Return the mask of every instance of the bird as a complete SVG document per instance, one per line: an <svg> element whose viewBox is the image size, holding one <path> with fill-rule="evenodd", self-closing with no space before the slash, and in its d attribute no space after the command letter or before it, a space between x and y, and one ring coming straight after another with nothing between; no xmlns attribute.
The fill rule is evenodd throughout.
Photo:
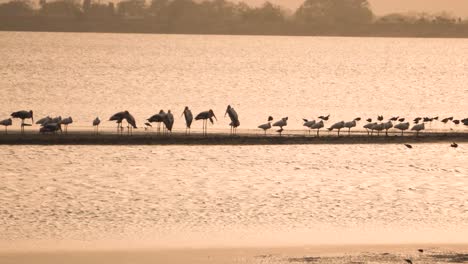
<svg viewBox="0 0 468 264"><path fill-rule="evenodd" d="M330 116L330 114L326 116L320 116L317 118L324 120L324 121L328 121Z"/></svg>
<svg viewBox="0 0 468 264"><path fill-rule="evenodd" d="M370 123L372 122L372 118L370 118L366 119L367 122Z"/></svg>
<svg viewBox="0 0 468 264"><path fill-rule="evenodd" d="M116 113L109 118L109 121L116 121L117 125L117 129L118 133L121 133L123 128L122 127L122 122L125 117L125 112L129 112L127 111L123 111Z"/></svg>
<svg viewBox="0 0 468 264"><path fill-rule="evenodd" d="M206 135L207 133L207 120L211 120L209 121L213 124L214 123L213 118L214 117L217 121L217 119L212 109L207 110L209 111L204 111L199 113L195 118L195 120L203 120L203 134Z"/></svg>
<svg viewBox="0 0 468 264"><path fill-rule="evenodd" d="M458 144L454 142L451 144L452 149L453 148L457 148L458 146Z"/></svg>
<svg viewBox="0 0 468 264"><path fill-rule="evenodd" d="M165 111L161 109L159 112L159 113L156 114L147 119L147 121L151 123L155 122L158 123L157 130L158 135L160 132L161 122L162 124L164 120L166 115ZM164 131L164 126L163 129Z"/></svg>
<svg viewBox="0 0 468 264"><path fill-rule="evenodd" d="M71 116L67 118L65 118L62 120L60 122L61 125L64 125L65 129L63 130L65 130L65 134L67 134L68 126L68 125L73 123L73 120Z"/></svg>
<svg viewBox="0 0 468 264"><path fill-rule="evenodd" d="M324 123L323 120L320 120L320 121L311 126L310 129L317 129L317 137L319 137L319 130L324 127Z"/></svg>
<svg viewBox="0 0 468 264"><path fill-rule="evenodd" d="M280 133L280 137L281 136L284 129L283 128L283 127L288 125L287 124L288 117L283 117L282 119L274 123L273 126L281 127L280 128L280 130L276 131Z"/></svg>
<svg viewBox="0 0 468 264"><path fill-rule="evenodd" d="M460 120L452 120L452 122L456 125L460 124Z"/></svg>
<svg viewBox="0 0 468 264"><path fill-rule="evenodd" d="M383 123L383 127L385 130L386 136L388 136L388 130L393 127L393 125L391 121L392 120L387 121L389 122Z"/></svg>
<svg viewBox="0 0 468 264"><path fill-rule="evenodd" d="M395 127L395 129L401 130L401 135L403 136L404 131L408 129L409 129L410 124L408 123L410 122L404 122L406 123L401 123L397 124L393 127Z"/></svg>
<svg viewBox="0 0 468 264"><path fill-rule="evenodd" d="M404 122L405 120L405 118L399 118L398 121L400 122Z"/></svg>
<svg viewBox="0 0 468 264"><path fill-rule="evenodd" d="M388 120L392 121L397 121L399 118L399 116L395 116L397 117L393 117Z"/></svg>
<svg viewBox="0 0 468 264"><path fill-rule="evenodd" d="M45 117L40 119L34 124L38 124L41 125L48 122L52 120L53 119L49 116L47 116Z"/></svg>
<svg viewBox="0 0 468 264"><path fill-rule="evenodd" d="M425 127L424 123L420 123L422 124L417 124L412 127L411 129L412 131L416 131L416 136L418 136L420 131L424 130L425 128Z"/></svg>
<svg viewBox="0 0 468 264"><path fill-rule="evenodd" d="M468 118L464 118L466 119L462 119L461 122L466 126L468 126Z"/></svg>
<svg viewBox="0 0 468 264"><path fill-rule="evenodd" d="M408 144L405 143L404 145L408 148L410 149L413 148L412 145Z"/></svg>
<svg viewBox="0 0 468 264"><path fill-rule="evenodd" d="M229 105L228 105L224 116L229 115L230 119L231 119L231 123L229 124L231 128L231 135L232 135L236 134L236 130L238 126L240 126L238 115L234 108Z"/></svg>
<svg viewBox="0 0 468 264"><path fill-rule="evenodd" d="M369 123L363 126L366 130L369 136L369 128L371 131L370 135L372 135L373 134L374 126L378 124L375 122L371 123L370 121Z"/></svg>
<svg viewBox="0 0 468 264"><path fill-rule="evenodd" d="M43 124L39 131L41 133L48 133L48 132L52 133L56 133L58 131L62 132L61 124L59 122L55 123L51 122L48 122Z"/></svg>
<svg viewBox="0 0 468 264"><path fill-rule="evenodd" d="M303 126L307 127L308 129L309 127L309 133L310 135L310 130L311 126L315 124L316 122L315 120L311 120L305 119L303 117L304 124L303 122Z"/></svg>
<svg viewBox="0 0 468 264"><path fill-rule="evenodd" d="M375 124L372 128L372 129L377 131L377 136L379 136L380 132L384 130L384 123L377 123L379 124Z"/></svg>
<svg viewBox="0 0 468 264"><path fill-rule="evenodd" d="M166 128L169 132L172 132L172 128L174 123L174 117L170 110L168 110L168 111L164 118L163 122Z"/></svg>
<svg viewBox="0 0 468 264"><path fill-rule="evenodd" d="M185 106L184 110L182 114L184 116L186 124L186 133L190 134L190 130L193 119L193 116L191 111L188 106Z"/></svg>
<svg viewBox="0 0 468 264"><path fill-rule="evenodd" d="M422 118L423 117L418 117L413 120L415 124L418 124L419 122Z"/></svg>
<svg viewBox="0 0 468 264"><path fill-rule="evenodd" d="M356 126L356 122L358 121L358 118L355 118L353 121L347 122L344 123L344 127L347 128L348 128L348 135L350 135L350 129ZM359 119L360 121L360 118Z"/></svg>
<svg viewBox="0 0 468 264"><path fill-rule="evenodd" d="M137 128L136 121L133 115L132 115L127 111L125 111L124 119L127 121L128 125L128 133L130 136L133 132L134 127L136 130Z"/></svg>
<svg viewBox="0 0 468 264"><path fill-rule="evenodd" d="M423 253L425 251L422 249L418 249L418 252Z"/></svg>
<svg viewBox="0 0 468 264"><path fill-rule="evenodd" d="M413 264L412 260L408 259L403 259L409 264Z"/></svg>
<svg viewBox="0 0 468 264"><path fill-rule="evenodd" d="M96 117L93 121L92 124L95 129L95 133L98 134L99 126L101 122L102 121L98 118L100 117Z"/></svg>
<svg viewBox="0 0 468 264"><path fill-rule="evenodd" d="M445 124L449 121L453 120L453 117L448 117L441 120L441 122Z"/></svg>
<svg viewBox="0 0 468 264"><path fill-rule="evenodd" d="M5 134L8 134L7 127L12 125L12 120L13 119L10 118L0 121L0 125L6 126L5 127Z"/></svg>
<svg viewBox="0 0 468 264"><path fill-rule="evenodd" d="M285 130L282 128L279 129L275 132L278 132L280 135L281 136L283 131Z"/></svg>
<svg viewBox="0 0 468 264"><path fill-rule="evenodd" d="M20 110L22 111L13 112L11 115L12 118L18 118L22 120L21 125L21 132L23 135L24 131L24 126L28 126L28 125L24 123L25 119L31 119L33 124L34 120L33 115L33 111L32 110L28 111L24 110Z"/></svg>
<svg viewBox="0 0 468 264"><path fill-rule="evenodd" d="M384 118L383 115L379 115L377 118L378 121L383 121Z"/></svg>
<svg viewBox="0 0 468 264"><path fill-rule="evenodd" d="M268 122L264 124L259 125L258 128L262 129L264 130L264 134L266 135L266 131L272 127L271 124L271 123L273 119L273 117L271 116L268 117Z"/></svg>
<svg viewBox="0 0 468 264"><path fill-rule="evenodd" d="M340 133L340 130L344 127L345 123L344 121L339 121L341 122L338 122L334 124L329 128L327 129L330 131L335 130L333 129L337 129L338 131L338 137Z"/></svg>

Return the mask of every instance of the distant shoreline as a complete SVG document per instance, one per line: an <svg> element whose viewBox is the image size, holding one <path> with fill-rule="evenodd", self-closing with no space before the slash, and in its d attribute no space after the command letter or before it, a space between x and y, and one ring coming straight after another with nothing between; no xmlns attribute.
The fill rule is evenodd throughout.
<svg viewBox="0 0 468 264"><path fill-rule="evenodd" d="M293 144L392 144L415 143L447 143L456 142L463 143L468 142L468 132L430 132L422 133L418 136L409 132L403 136L392 133L387 136L384 133L379 136L368 136L363 131L349 135L343 130L339 138L335 132L329 133L322 131L320 138L314 135L289 134L281 136L274 134L265 136L261 134L241 134L232 136L225 133L210 133L205 136L198 134L186 135L180 131L171 135L158 135L153 132L139 132L132 135L123 134L107 133L96 135L92 132L74 132L66 134L45 135L29 133L22 135L18 133L0 135L0 145L270 145Z"/></svg>

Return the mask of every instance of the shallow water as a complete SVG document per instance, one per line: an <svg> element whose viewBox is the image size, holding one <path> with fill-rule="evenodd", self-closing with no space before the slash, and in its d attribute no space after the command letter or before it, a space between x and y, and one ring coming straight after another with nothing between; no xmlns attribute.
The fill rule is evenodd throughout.
<svg viewBox="0 0 468 264"><path fill-rule="evenodd" d="M163 246L284 245L307 243L339 243L468 242L468 180L467 151L465 145L453 150L446 144L417 144L410 150L400 145L233 146L117 146L5 146L0 149L2 172L0 178L0 228L1 240L10 245L27 241L119 241L135 247L138 243Z"/></svg>
<svg viewBox="0 0 468 264"><path fill-rule="evenodd" d="M468 64L465 58L468 50L465 39L334 38L324 37L213 36L68 33L30 33L0 32L0 97L2 101L0 108L0 119L5 118L13 111L24 109L34 109L36 118L48 115L72 116L76 123L70 127L89 126L97 115L104 121L116 111L127 109L136 116L139 125L161 109L172 109L176 116L175 129L185 128L179 116L185 105L191 106L194 114L212 108L220 119L212 128L228 128L228 118L222 118L227 104L232 104L240 115L241 129L255 128L270 115L277 119L286 116L290 117L288 128L301 128L303 118L315 118L320 115L332 114L329 123L344 120L348 121L357 116L365 118L383 114L387 119L391 116L452 116L466 118L468 87ZM201 124L195 121L194 128L201 129ZM103 122L103 126L115 126L109 122Z"/></svg>

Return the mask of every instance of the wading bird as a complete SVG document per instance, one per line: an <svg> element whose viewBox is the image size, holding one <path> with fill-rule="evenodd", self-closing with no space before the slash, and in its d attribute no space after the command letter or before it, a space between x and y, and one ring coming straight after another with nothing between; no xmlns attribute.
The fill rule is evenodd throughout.
<svg viewBox="0 0 468 264"><path fill-rule="evenodd" d="M337 129L338 133L337 134L339 137L340 131L343 127L344 129L345 122L343 121L339 121L341 122L338 122L334 124L329 128L327 129L330 131L335 130L333 129Z"/></svg>
<svg viewBox="0 0 468 264"><path fill-rule="evenodd" d="M397 129L401 131L401 136L403 136L404 131L408 129L409 129L410 124L408 123L410 122L404 122L406 123L401 123L397 124L394 126L396 130Z"/></svg>
<svg viewBox="0 0 468 264"><path fill-rule="evenodd" d="M101 122L99 118L100 117L96 117L93 121L92 124L94 128L95 132L95 134L98 134L99 132L99 126Z"/></svg>
<svg viewBox="0 0 468 264"><path fill-rule="evenodd" d="M380 132L384 130L384 123L377 123L379 124L375 124L372 128L372 129L377 131L377 136L379 136Z"/></svg>
<svg viewBox="0 0 468 264"><path fill-rule="evenodd" d="M134 117L127 111L125 111L125 115L124 118L127 122L128 124L127 129L128 127L128 134L131 135L133 134L133 130L134 128L137 129L136 121Z"/></svg>
<svg viewBox="0 0 468 264"><path fill-rule="evenodd" d="M10 118L0 121L0 125L3 125L5 128L5 134L8 134L7 127L12 125L12 120L13 119Z"/></svg>
<svg viewBox="0 0 468 264"><path fill-rule="evenodd" d="M67 134L68 129L68 125L73 123L73 120L71 116L67 118L64 118L63 121L62 119L60 123L62 126L63 124L65 128L64 131L65 129L65 134Z"/></svg>
<svg viewBox="0 0 468 264"><path fill-rule="evenodd" d="M344 128L348 128L348 134L350 137L350 129L354 127L356 127L356 122L360 120L360 118L356 118L352 121L346 122L344 124Z"/></svg>
<svg viewBox="0 0 468 264"><path fill-rule="evenodd" d="M159 134L160 132L161 122L162 124L165 118L166 114L162 108L159 113L154 115L147 119L147 121L151 123L156 122L158 124L157 129L157 133ZM164 131L164 126L163 129Z"/></svg>
<svg viewBox="0 0 468 264"><path fill-rule="evenodd" d="M391 121L389 119L389 121L383 124L383 128L384 128L386 132L385 133L387 137L388 135L388 130L393 127L393 125Z"/></svg>
<svg viewBox="0 0 468 264"><path fill-rule="evenodd" d="M120 135L122 132L122 122L125 117L126 113L127 112L128 114L128 111L121 111L121 112L116 113L109 118L109 121L116 121L117 125L117 131Z"/></svg>
<svg viewBox="0 0 468 264"><path fill-rule="evenodd" d="M12 118L18 118L22 120L21 123L21 132L23 135L24 131L24 126L31 126L31 124L26 124L24 123L25 119L31 119L33 124L34 120L33 116L33 112L32 110L28 111L24 110L20 110L22 111L13 112L11 115Z"/></svg>
<svg viewBox="0 0 468 264"><path fill-rule="evenodd" d="M317 129L317 137L319 137L319 130L324 127L324 123L323 120L320 121L311 126L310 129Z"/></svg>
<svg viewBox="0 0 468 264"><path fill-rule="evenodd" d="M273 126L281 127L280 128L280 130L276 131L280 133L280 137L281 136L284 129L283 128L283 127L288 125L287 124L288 117L285 117L280 120L274 123Z"/></svg>
<svg viewBox="0 0 468 264"><path fill-rule="evenodd" d="M372 136L373 134L374 126L378 124L375 122L371 123L370 121L369 123L363 126L366 130L369 136L370 135ZM371 130L371 133L369 133L369 130Z"/></svg>
<svg viewBox="0 0 468 264"><path fill-rule="evenodd" d="M231 131L230 130L231 134L232 135L236 134L237 127L240 126L240 122L238 116L238 115L234 108L229 105L228 104L225 114L225 118L227 114L228 115L229 115L231 122L229 125L230 125Z"/></svg>
<svg viewBox="0 0 468 264"><path fill-rule="evenodd" d="M304 122L303 125L304 126L308 128L309 128L309 133L310 135L311 126L315 124L316 122L315 120L311 120L303 119Z"/></svg>
<svg viewBox="0 0 468 264"><path fill-rule="evenodd" d="M271 116L268 117L268 122L264 124L259 125L258 128L262 129L264 130L264 134L266 135L266 131L272 127L271 124L271 123L273 119L273 117Z"/></svg>
<svg viewBox="0 0 468 264"><path fill-rule="evenodd" d="M425 127L424 123L420 123L422 124L417 124L412 127L411 129L412 131L416 131L416 136L418 136L420 131L424 130L425 128Z"/></svg>
<svg viewBox="0 0 468 264"><path fill-rule="evenodd" d="M211 123L214 124L213 117L217 120L217 119L212 109L207 110L209 111L204 111L198 114L195 118L195 120L201 120L203 121L203 125L202 130L203 128L203 135L206 135L207 133L207 122L209 119Z"/></svg>
<svg viewBox="0 0 468 264"><path fill-rule="evenodd" d="M168 110L167 114L166 114L164 119L163 122L167 130L172 133L172 129L174 122L174 118L172 112L171 114L171 110Z"/></svg>
<svg viewBox="0 0 468 264"><path fill-rule="evenodd" d="M188 106L185 106L184 110L182 114L184 116L186 124L186 134L190 134L190 130L193 119L193 116L191 111Z"/></svg>

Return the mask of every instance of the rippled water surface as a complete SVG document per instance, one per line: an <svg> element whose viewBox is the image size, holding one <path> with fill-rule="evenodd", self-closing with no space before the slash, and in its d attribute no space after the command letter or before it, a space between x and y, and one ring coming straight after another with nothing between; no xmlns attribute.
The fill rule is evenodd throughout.
<svg viewBox="0 0 468 264"><path fill-rule="evenodd" d="M3 241L51 240L120 241L138 240L166 246L183 244L210 245L221 243L242 245L260 243L286 245L290 243L392 242L468 242L468 180L467 151L464 146L454 150L446 144L417 144L410 150L401 145L375 146L371 145L261 146L138 146L132 147L84 146L14 146L1 148L0 233Z"/></svg>
<svg viewBox="0 0 468 264"><path fill-rule="evenodd" d="M468 242L468 161L466 144L454 149L447 144L416 144L412 150L400 145L231 146L0 146L0 245L12 247L31 241L39 241L37 245L67 241L120 241L128 246L147 244L151 246L284 245L311 243ZM301 119L331 113L330 122L357 117L374 117L378 114L412 117L419 115L466 117L468 87L467 41L462 39L421 39L210 36L46 33L26 33L0 32L0 119L6 118L13 110L34 109L36 118L48 115L73 116L75 122L69 129L86 128L97 115L104 120L117 111L128 109L136 116L139 124L160 109L172 109L176 114L175 129L184 129L178 115L187 104L196 112L212 108L220 119L213 128L226 129L229 121L221 117L227 104L233 104L240 116L241 128L251 129L264 122L268 114L275 117L290 116L288 129L302 127ZM104 122L103 126L112 127L112 123Z"/></svg>

